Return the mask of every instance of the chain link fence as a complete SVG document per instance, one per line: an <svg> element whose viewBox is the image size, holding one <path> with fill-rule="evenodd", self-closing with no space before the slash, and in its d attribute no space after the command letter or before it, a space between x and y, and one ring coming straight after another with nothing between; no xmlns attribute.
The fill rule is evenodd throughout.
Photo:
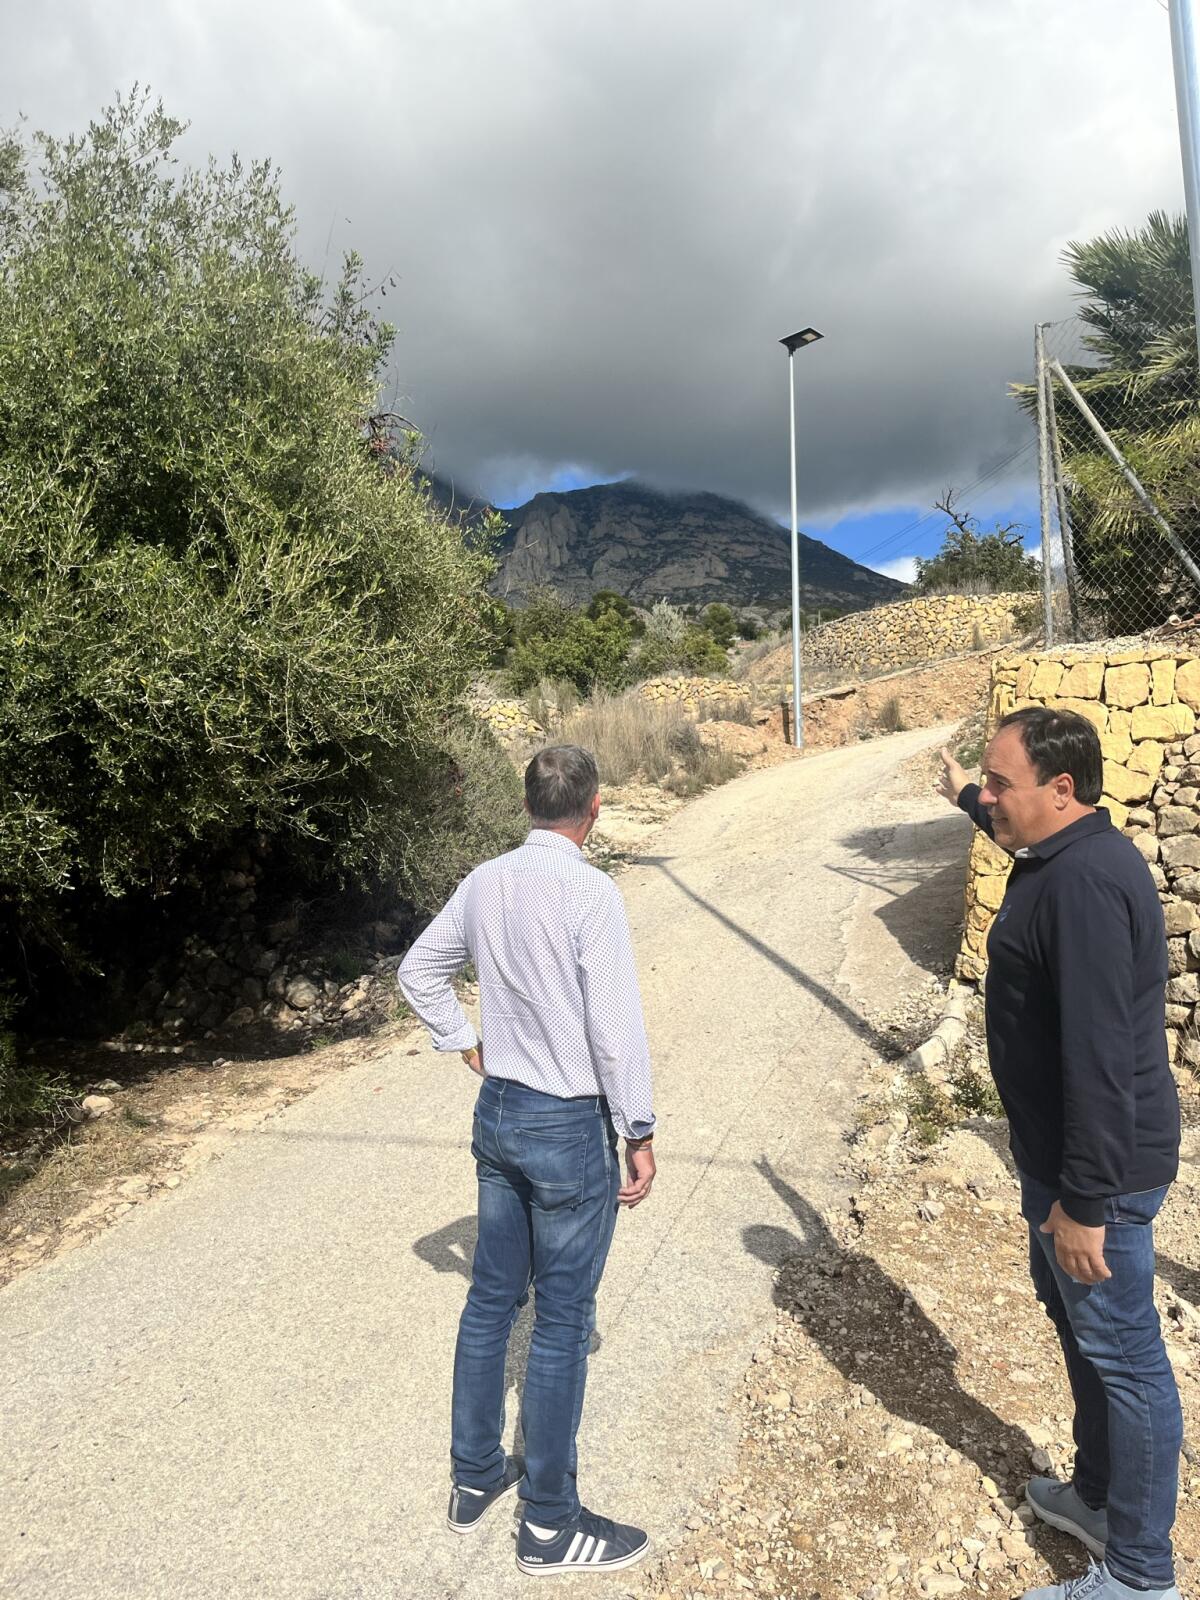
<svg viewBox="0 0 1200 1600"><path fill-rule="evenodd" d="M1034 336L1034 382L1017 388L1018 397L1037 425L1043 561L1043 619L1048 642L1121 637L1200 625L1200 381L1186 230L1183 220L1156 214L1137 232L1112 234L1070 248L1068 263L1082 296L1076 317L1038 326Z"/></svg>

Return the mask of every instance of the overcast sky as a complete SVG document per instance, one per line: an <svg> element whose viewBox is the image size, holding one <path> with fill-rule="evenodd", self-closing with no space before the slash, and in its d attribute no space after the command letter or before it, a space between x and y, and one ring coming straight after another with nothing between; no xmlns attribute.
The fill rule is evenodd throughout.
<svg viewBox="0 0 1200 1600"><path fill-rule="evenodd" d="M1034 321L1066 315L1071 302L1058 257L1064 243L1183 203L1166 9L1155 0L888 0L578 0L70 0L42 7L1 0L0 98L7 114L59 132L79 127L120 88L147 82L190 124L189 153L274 157L297 209L301 249L318 269L353 244L379 276L393 269L401 282L385 304L400 328L394 370L402 408L427 430L435 467L507 503L545 486L635 475L656 483L730 493L777 514L787 510L787 372L779 337L813 323L827 339L797 356L802 516L855 555L896 532L946 484L974 481L1028 438L1005 384L1028 373ZM1029 499L1029 453L978 493L981 509ZM908 554L904 537L872 560Z"/></svg>

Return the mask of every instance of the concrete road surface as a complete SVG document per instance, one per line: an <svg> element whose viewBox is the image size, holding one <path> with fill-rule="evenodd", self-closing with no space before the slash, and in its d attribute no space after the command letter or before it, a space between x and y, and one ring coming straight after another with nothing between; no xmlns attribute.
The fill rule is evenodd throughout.
<svg viewBox="0 0 1200 1600"><path fill-rule="evenodd" d="M508 1505L469 1540L444 1531L450 1362L473 1238L473 1172L467 1149L473 1081L466 1069L425 1049L357 1066L239 1138L176 1192L139 1208L89 1246L24 1275L0 1294L0 1592L11 1600L373 1600L377 1597L506 1597L530 1590L515 1568ZM900 735L745 776L682 811L621 881L638 951L658 1087L660 1176L650 1203L621 1217L604 1285L580 1446L582 1494L595 1510L646 1524L661 1544L675 1537L691 1503L732 1464L737 1440L731 1398L772 1313L772 1265L822 1228L818 1212L840 1203L836 1171L859 1070L872 1048L862 997L877 1007L914 980L925 947L944 944L958 908L969 826L936 800L894 785L899 764L943 735L931 730ZM587 1588L583 1577L537 1583L544 1596ZM616 1594L637 1582L631 1572L601 1585Z"/></svg>

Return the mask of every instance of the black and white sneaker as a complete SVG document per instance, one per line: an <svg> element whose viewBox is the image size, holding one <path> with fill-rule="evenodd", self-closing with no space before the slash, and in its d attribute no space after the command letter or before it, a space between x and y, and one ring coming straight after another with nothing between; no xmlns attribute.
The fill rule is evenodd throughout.
<svg viewBox="0 0 1200 1600"><path fill-rule="evenodd" d="M447 1516L447 1526L457 1534L467 1534L476 1528L490 1509L500 1500L515 1491L524 1474L524 1459L519 1456L506 1457L504 1474L500 1484L492 1490L482 1490L456 1485L452 1488Z"/></svg>
<svg viewBox="0 0 1200 1600"><path fill-rule="evenodd" d="M578 1520L567 1528L555 1531L547 1538L534 1531L526 1520L521 1521L517 1542L517 1565L525 1574L536 1575L578 1571L601 1573L629 1567L642 1559L649 1550L650 1540L643 1530L629 1525L619 1524L581 1508Z"/></svg>

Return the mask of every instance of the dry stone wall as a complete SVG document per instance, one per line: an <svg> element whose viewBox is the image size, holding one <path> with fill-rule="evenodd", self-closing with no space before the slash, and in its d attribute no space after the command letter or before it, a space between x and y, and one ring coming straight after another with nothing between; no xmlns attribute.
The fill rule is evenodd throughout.
<svg viewBox="0 0 1200 1600"><path fill-rule="evenodd" d="M1200 657L1167 649L1143 648L1108 653L1053 652L999 658L994 665L988 719L989 732L1009 710L1033 704L1079 712L1097 725L1104 757L1104 806L1145 858L1164 907L1171 975L1167 992L1168 1045L1172 1059L1200 1069L1197 1006L1200 1001L1200 734L1196 733L1200 699ZM1011 864L1009 856L976 831L969 863L964 936L957 965L958 976L978 982L986 973L986 937L1002 901Z"/></svg>
<svg viewBox="0 0 1200 1600"><path fill-rule="evenodd" d="M1022 631L1016 613L1037 597L1012 593L993 596L928 596L851 614L816 628L804 636L805 661L810 665L845 671L847 676L870 675L916 663L962 654L1009 641Z"/></svg>

